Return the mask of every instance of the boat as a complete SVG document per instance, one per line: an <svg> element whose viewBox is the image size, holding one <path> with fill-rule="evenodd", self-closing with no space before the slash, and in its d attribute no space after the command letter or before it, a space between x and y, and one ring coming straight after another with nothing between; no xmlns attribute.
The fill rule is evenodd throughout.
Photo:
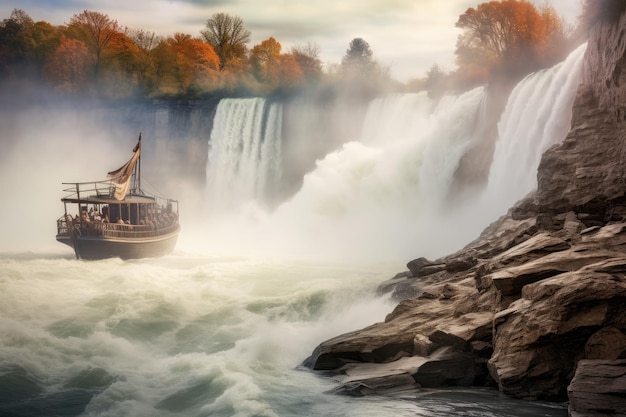
<svg viewBox="0 0 626 417"><path fill-rule="evenodd" d="M107 173L107 179L99 181L68 183L61 183L66 187L63 191L68 194L60 200L64 203L64 213L57 221L57 231L56 240L73 248L77 259L94 260L111 258L132 259L156 257L163 256L172 252L175 246L180 229L178 206L178 201L152 193L145 192L141 186L141 132L131 158L120 168Z"/></svg>

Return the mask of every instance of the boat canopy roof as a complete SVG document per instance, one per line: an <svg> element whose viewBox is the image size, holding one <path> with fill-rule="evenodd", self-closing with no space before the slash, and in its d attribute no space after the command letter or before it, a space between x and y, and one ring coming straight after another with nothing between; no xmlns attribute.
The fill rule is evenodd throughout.
<svg viewBox="0 0 626 417"><path fill-rule="evenodd" d="M65 203L84 204L153 204L157 203L162 204L165 202L178 202L175 200L144 193L143 191L137 192L131 192L125 195L123 199L119 200L115 194L115 185L110 181L99 181L83 183L62 183L71 186L63 190L69 194L60 200Z"/></svg>

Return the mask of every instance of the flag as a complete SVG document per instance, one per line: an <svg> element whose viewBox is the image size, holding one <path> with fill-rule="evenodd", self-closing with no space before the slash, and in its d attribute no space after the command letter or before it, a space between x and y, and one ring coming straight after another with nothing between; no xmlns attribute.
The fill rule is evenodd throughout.
<svg viewBox="0 0 626 417"><path fill-rule="evenodd" d="M121 167L116 170L107 173L107 177L110 178L115 186L115 191L114 195L117 201L123 200L128 193L130 188L130 183L135 166L140 156L141 146L141 134L137 144L133 149L133 157Z"/></svg>

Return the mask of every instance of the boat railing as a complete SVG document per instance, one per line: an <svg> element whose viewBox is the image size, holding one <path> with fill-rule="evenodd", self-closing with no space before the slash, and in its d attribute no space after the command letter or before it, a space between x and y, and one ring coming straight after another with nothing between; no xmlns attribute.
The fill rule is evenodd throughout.
<svg viewBox="0 0 626 417"><path fill-rule="evenodd" d="M74 233L80 236L106 237L119 238L147 238L165 235L176 231L179 226L177 219L166 225L156 226L98 222L77 222L66 220L63 216L57 220L57 234L63 236L70 236L70 231L67 223L72 225Z"/></svg>
<svg viewBox="0 0 626 417"><path fill-rule="evenodd" d="M113 197L115 190L115 186L112 180L105 180L103 181L99 181L76 183L62 183L65 185L70 185L73 187L65 188L63 191L71 194L67 197L73 197L78 198L90 195L95 195L100 198L105 197Z"/></svg>

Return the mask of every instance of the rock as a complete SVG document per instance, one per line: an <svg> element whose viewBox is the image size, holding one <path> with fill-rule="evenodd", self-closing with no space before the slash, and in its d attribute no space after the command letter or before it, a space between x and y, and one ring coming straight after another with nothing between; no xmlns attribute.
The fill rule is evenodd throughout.
<svg viewBox="0 0 626 417"><path fill-rule="evenodd" d="M423 267L428 265L432 265L433 263L427 259L422 257L415 259L407 263L407 267L412 274L413 277L418 277L420 276L420 272Z"/></svg>
<svg viewBox="0 0 626 417"><path fill-rule="evenodd" d="M491 376L498 384L501 391L514 397L552 399L562 398L574 368L576 360L584 355L584 348L589 338L599 329L606 327L624 328L624 301L626 297L626 278L605 273L601 270L625 264L626 257L586 266L580 270L561 274L537 283L528 285L522 290L522 298L516 301L506 310L497 313L494 319L494 353L488 364Z"/></svg>
<svg viewBox="0 0 626 417"><path fill-rule="evenodd" d="M576 368L576 372L567 389L569 400L569 416L576 417L621 416L626 415L626 360L580 360Z"/></svg>
<svg viewBox="0 0 626 417"><path fill-rule="evenodd" d="M408 272L397 274L395 277L380 284L377 289L377 294L382 295L390 293L393 300L400 301L410 298L414 298L420 295L422 286L418 280L414 278L411 272L407 271Z"/></svg>
<svg viewBox="0 0 626 417"><path fill-rule="evenodd" d="M383 364L375 363L353 363L347 364L337 371L342 375L337 377L340 386L330 392L337 394L355 396L361 396L375 394L387 394L408 389L416 389L420 387L416 382L412 375L416 373L419 367L429 360L422 357L405 357L392 362Z"/></svg>
<svg viewBox="0 0 626 417"><path fill-rule="evenodd" d="M432 341L432 340L425 336L420 334L416 334L414 338L414 346L413 351L414 355L419 356L425 357L430 355L437 348L437 344Z"/></svg>
<svg viewBox="0 0 626 417"><path fill-rule="evenodd" d="M466 386L471 385L475 377L473 356L467 352L460 351L451 347L443 347L434 352L423 365L419 367L413 377L417 383L424 387L457 386Z"/></svg>
<svg viewBox="0 0 626 417"><path fill-rule="evenodd" d="M460 272L465 271L471 268L476 265L478 261L475 257L470 254L460 257L455 257L447 259L445 263L445 267L446 271L451 272Z"/></svg>
<svg viewBox="0 0 626 417"><path fill-rule="evenodd" d="M605 327L593 334L588 340L584 349L586 359L626 359L626 335L621 331L614 327Z"/></svg>
<svg viewBox="0 0 626 417"><path fill-rule="evenodd" d="M399 375L393 375L368 378L361 381L347 382L340 385L329 392L331 394L357 397L361 397L369 395L383 395L396 394L402 391L412 391L421 388L409 374L401 374Z"/></svg>
<svg viewBox="0 0 626 417"><path fill-rule="evenodd" d="M454 348L460 351L470 351L470 345L464 340L460 337L453 334L444 332L440 330L437 330L429 336L429 340L438 345L443 346L449 346Z"/></svg>
<svg viewBox="0 0 626 417"><path fill-rule="evenodd" d="M577 270L587 265L595 263L612 257L618 255L617 253L603 250L587 251L580 251L576 249L552 253L541 258L531 261L519 266L503 269L483 278L483 280L491 280L492 284L504 295L520 294L525 285L546 279L564 272Z"/></svg>
<svg viewBox="0 0 626 417"><path fill-rule="evenodd" d="M444 347L438 349L427 357L405 357L389 363L350 363L342 367L339 372L345 376L338 377L339 387L331 392L345 395L360 396L374 394L387 394L408 389L415 389L421 387L436 387L454 385L470 385L475 377L473 356L469 353L457 350L451 347Z"/></svg>

